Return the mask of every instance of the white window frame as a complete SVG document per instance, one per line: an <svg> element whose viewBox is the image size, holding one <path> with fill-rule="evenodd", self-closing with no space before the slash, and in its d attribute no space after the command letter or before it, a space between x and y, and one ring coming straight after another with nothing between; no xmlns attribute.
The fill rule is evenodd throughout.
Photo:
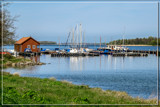
<svg viewBox="0 0 160 107"><path fill-rule="evenodd" d="M29 45L27 45L27 48L31 48L31 46Z"/></svg>
<svg viewBox="0 0 160 107"><path fill-rule="evenodd" d="M36 45L32 45L32 48L35 49L36 49Z"/></svg>

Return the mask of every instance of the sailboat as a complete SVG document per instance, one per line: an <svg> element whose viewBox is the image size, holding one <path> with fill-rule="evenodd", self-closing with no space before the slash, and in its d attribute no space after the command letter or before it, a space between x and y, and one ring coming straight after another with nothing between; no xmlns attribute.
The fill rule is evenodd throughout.
<svg viewBox="0 0 160 107"><path fill-rule="evenodd" d="M74 30L74 27L70 33L69 32L68 38L66 43L67 45L68 40L72 33L71 44L69 49L66 49L66 52L71 53L86 53L91 51L93 50L85 47L83 46L85 46L84 43L85 34L83 31L83 38L82 37L82 27L81 23L78 30L78 23L75 28ZM83 40L83 44L82 41L82 39Z"/></svg>

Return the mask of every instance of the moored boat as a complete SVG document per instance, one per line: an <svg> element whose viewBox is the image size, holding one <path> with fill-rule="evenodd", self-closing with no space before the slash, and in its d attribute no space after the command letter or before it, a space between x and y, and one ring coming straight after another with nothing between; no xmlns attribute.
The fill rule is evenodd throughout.
<svg viewBox="0 0 160 107"><path fill-rule="evenodd" d="M112 50L107 47L101 47L96 50L98 50L100 54L110 54Z"/></svg>
<svg viewBox="0 0 160 107"><path fill-rule="evenodd" d="M112 45L108 45L107 48L112 50L113 51L126 51L130 49L127 48L122 46Z"/></svg>

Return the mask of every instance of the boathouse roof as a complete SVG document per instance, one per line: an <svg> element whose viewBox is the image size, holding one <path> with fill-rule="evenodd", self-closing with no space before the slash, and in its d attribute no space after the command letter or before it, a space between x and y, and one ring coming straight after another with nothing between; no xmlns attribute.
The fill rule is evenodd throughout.
<svg viewBox="0 0 160 107"><path fill-rule="evenodd" d="M40 43L31 37L24 37L19 40L17 41L16 42L15 44L22 44L27 41L27 40L32 39L39 44L40 44Z"/></svg>

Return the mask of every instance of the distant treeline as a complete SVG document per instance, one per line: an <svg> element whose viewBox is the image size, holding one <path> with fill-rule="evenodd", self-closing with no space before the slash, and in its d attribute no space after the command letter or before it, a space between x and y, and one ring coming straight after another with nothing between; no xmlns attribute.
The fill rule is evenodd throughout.
<svg viewBox="0 0 160 107"><path fill-rule="evenodd" d="M52 45L58 44L56 42L52 41L38 41L40 44L47 45L47 44L51 45L54 44Z"/></svg>
<svg viewBox="0 0 160 107"><path fill-rule="evenodd" d="M158 38L154 37L151 36L147 38L143 38L129 39L124 39L124 45L157 45L157 39ZM110 44L123 45L123 39L118 39L120 40L115 40L108 43ZM160 39L158 39L158 42L160 46Z"/></svg>

